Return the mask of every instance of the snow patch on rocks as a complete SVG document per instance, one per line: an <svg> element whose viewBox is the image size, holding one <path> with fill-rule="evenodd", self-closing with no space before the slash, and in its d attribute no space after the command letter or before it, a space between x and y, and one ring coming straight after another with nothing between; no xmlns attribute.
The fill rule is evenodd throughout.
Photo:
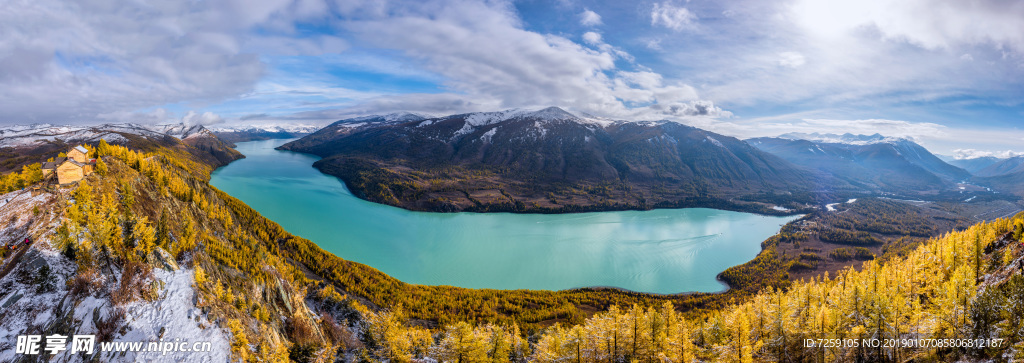
<svg viewBox="0 0 1024 363"><path fill-rule="evenodd" d="M498 127L496 127L489 130L483 134L479 139L486 143L491 143L492 138L495 134Z"/></svg>
<svg viewBox="0 0 1024 363"><path fill-rule="evenodd" d="M162 269L155 269L154 274L164 285L157 300L150 302L143 301L127 304L125 308L128 331L122 336L116 337L117 341L141 341L210 342L212 346L211 352L172 352L165 355L161 352L140 352L131 357L135 361L154 360L184 362L230 362L230 334L208 321L194 304L197 292L193 288L194 270L167 271Z"/></svg>

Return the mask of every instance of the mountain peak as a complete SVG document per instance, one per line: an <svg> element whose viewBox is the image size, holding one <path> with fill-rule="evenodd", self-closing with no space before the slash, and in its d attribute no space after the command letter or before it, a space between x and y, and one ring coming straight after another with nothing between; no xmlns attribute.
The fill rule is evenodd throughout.
<svg viewBox="0 0 1024 363"><path fill-rule="evenodd" d="M556 106L552 106L534 112L530 115L532 116L545 119L574 119L578 117Z"/></svg>

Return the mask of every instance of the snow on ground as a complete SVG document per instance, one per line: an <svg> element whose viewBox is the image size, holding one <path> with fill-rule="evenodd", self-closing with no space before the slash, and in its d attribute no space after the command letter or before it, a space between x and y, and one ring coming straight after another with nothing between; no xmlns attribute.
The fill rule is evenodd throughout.
<svg viewBox="0 0 1024 363"><path fill-rule="evenodd" d="M65 302L66 292L63 288L76 269L75 264L65 258L50 247L48 239L40 239L25 254L16 268L0 280L0 333L0 361L6 362L15 360L15 346L18 336L30 331L44 330L54 324L59 313L57 306ZM39 275L38 271L45 265L51 270L49 281L53 289L49 291L39 290L35 281Z"/></svg>
<svg viewBox="0 0 1024 363"><path fill-rule="evenodd" d="M507 110L494 112L485 112L475 113L468 116L465 119L466 124L472 127L489 125L517 117L526 115L530 112L522 109L511 109Z"/></svg>
<svg viewBox="0 0 1024 363"><path fill-rule="evenodd" d="M491 143L492 138L495 134L498 127L496 127L489 130L483 134L480 138L483 142L487 143Z"/></svg>
<svg viewBox="0 0 1024 363"><path fill-rule="evenodd" d="M772 209L778 211L789 211L790 209L780 206L772 206Z"/></svg>
<svg viewBox="0 0 1024 363"><path fill-rule="evenodd" d="M37 207L41 210L45 210L45 205L53 200L55 195L45 192L38 192L34 197L30 190L18 190L0 195L0 221L4 221L3 227L0 231L0 246L6 246L21 241L30 234L39 234L43 232L38 229L42 226L37 226L32 230L32 222L39 217L33 212Z"/></svg>
<svg viewBox="0 0 1024 363"><path fill-rule="evenodd" d="M186 341L191 343L200 342L211 342L213 350L209 352L173 352L165 355L161 352L142 352L135 355L128 354L124 358L129 361L225 362L230 360L230 336L224 331L208 321L193 303L196 292L192 286L194 279L192 270L182 270L170 272L162 269L156 269L155 276L165 284L157 301L151 302L141 301L126 305L126 321L128 321L128 330L124 335L115 337L114 341Z"/></svg>
<svg viewBox="0 0 1024 363"><path fill-rule="evenodd" d="M124 306L125 314L124 324L109 341L114 342L145 342L144 347L148 346L149 342L189 342L188 347L197 342L210 342L212 349L208 352L130 352L123 355L107 353L100 356L100 361L151 362L226 362L231 360L230 334L207 320L193 303L196 292L192 287L193 270L181 270L173 272L157 269L154 274L163 284L158 300L152 302L138 301ZM53 271L55 291L42 294L36 291L31 279L20 278L25 273L15 272L0 280L0 286L6 291L0 294L0 306L7 305L0 320L0 361L11 361L16 358L14 347L20 334L37 334L59 322L57 318L68 312L68 306L71 302L66 290L61 288L74 273L76 265L54 251L36 250L34 245L30 258L25 258L23 263L30 262L35 258L43 258ZM97 334L94 318L107 319L115 309L106 297L87 296L74 307L72 329L74 334ZM57 357L58 361L80 361L65 351ZM96 340L95 354L101 354L100 341ZM38 269L30 263L18 269L29 267L31 272ZM29 272L28 277L36 276Z"/></svg>
<svg viewBox="0 0 1024 363"><path fill-rule="evenodd" d="M72 300L67 291L67 281L73 278L77 269L76 263L68 259L50 244L51 232L60 220L47 213L56 196L50 193L20 190L0 195L0 219L6 222L0 233L0 242L20 241L28 233L39 237L22 256L14 269L0 279L0 363L16 360L15 347L18 335L39 334L64 325L75 334L95 334L97 329L93 321L94 317L107 318L115 310L107 295L83 297L72 309ZM166 354L149 352L100 357L100 361L129 361L225 362L230 360L230 334L206 319L194 304L193 274L192 270L167 271L157 268L154 273L161 286L159 298L154 302L140 301L125 305L124 335L114 334L113 342L158 341L163 327L163 341L211 342L212 351L199 353L177 352ZM37 282L41 275L39 271L45 266L50 268L49 280L52 290L40 289ZM65 352L56 361L81 361ZM113 290L115 282L109 282L104 290ZM119 273L115 270L112 278L119 279ZM39 206L40 214L33 213L34 208ZM98 354L100 346L98 341L95 347Z"/></svg>
<svg viewBox="0 0 1024 363"><path fill-rule="evenodd" d="M850 199L846 202L847 204L856 202L857 199L855 198L851 199Z"/></svg>

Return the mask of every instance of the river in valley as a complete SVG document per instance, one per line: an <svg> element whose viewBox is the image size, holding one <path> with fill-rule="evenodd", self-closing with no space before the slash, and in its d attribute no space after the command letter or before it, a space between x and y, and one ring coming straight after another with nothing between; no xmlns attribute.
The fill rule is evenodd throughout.
<svg viewBox="0 0 1024 363"><path fill-rule="evenodd" d="M237 143L237 149L247 157L214 171L211 183L282 226L291 233L309 239L338 257L366 264L408 283L498 289L537 289L556 290L595 286L607 286L652 293L708 292L724 290L725 286L715 279L718 272L750 260L759 253L761 241L778 232L781 226L799 216L779 217L700 208L548 215L497 213L440 213L416 212L361 200L351 194L340 180L312 168L317 156L273 149L290 140L269 140Z"/></svg>

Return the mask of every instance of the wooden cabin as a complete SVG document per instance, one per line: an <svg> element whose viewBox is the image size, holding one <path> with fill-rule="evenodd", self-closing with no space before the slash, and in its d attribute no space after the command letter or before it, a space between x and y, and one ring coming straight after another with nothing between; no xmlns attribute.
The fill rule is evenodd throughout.
<svg viewBox="0 0 1024 363"><path fill-rule="evenodd" d="M72 159L80 163L85 163L89 162L88 154L88 150L82 145L78 145L66 153L68 159Z"/></svg>
<svg viewBox="0 0 1024 363"><path fill-rule="evenodd" d="M95 159L88 158L88 150L80 145L73 148L66 153L67 157L60 157L51 162L47 162L42 165L42 172L44 179L50 176L51 173L55 173L59 184L66 184L76 182L82 179L86 176L92 173L95 165Z"/></svg>

